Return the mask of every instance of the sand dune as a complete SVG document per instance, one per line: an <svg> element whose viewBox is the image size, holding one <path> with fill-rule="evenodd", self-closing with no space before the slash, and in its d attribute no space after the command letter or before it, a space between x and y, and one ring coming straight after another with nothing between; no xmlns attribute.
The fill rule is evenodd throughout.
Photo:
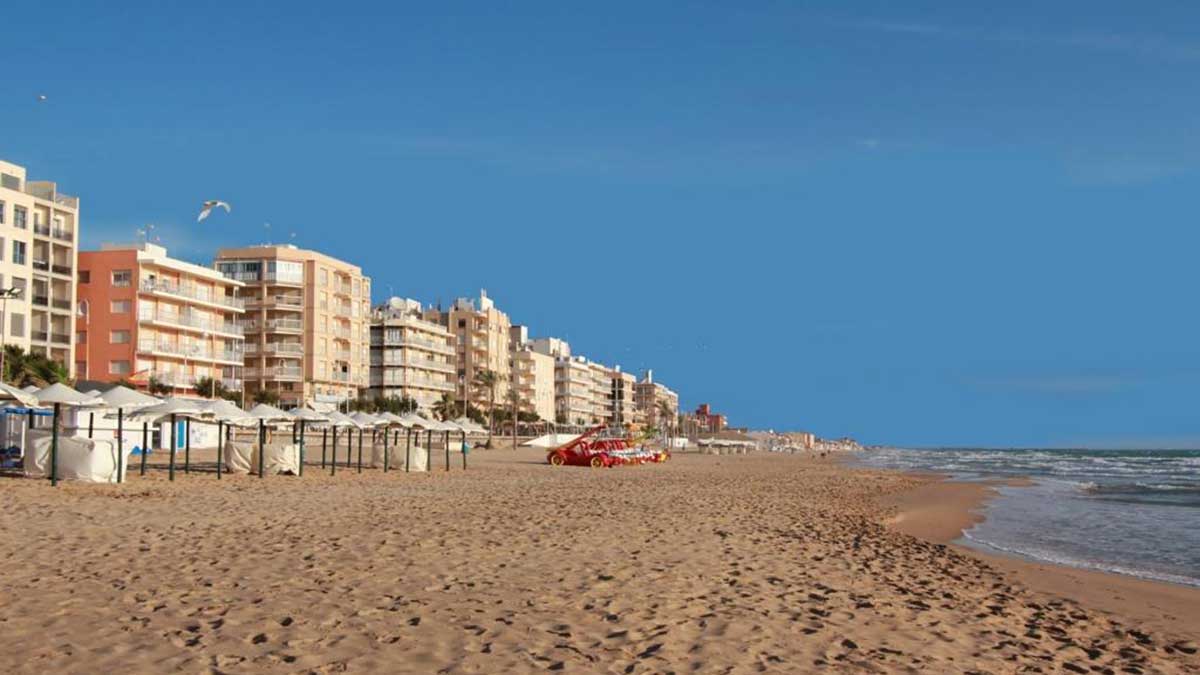
<svg viewBox="0 0 1200 675"><path fill-rule="evenodd" d="M0 481L0 523L2 672L481 672L567 670L582 672L1065 672L1197 672L1200 661L1187 637L1197 626L1146 635L1119 618L1028 590L977 557L893 531L881 523L895 514L876 500L928 482L923 478L856 470L793 456L679 456L668 464L608 470L547 467L537 450L478 452L468 472L417 474L342 471L332 478L310 468L304 478L189 475L170 485L161 471L121 486L64 485L56 491L37 480Z"/></svg>

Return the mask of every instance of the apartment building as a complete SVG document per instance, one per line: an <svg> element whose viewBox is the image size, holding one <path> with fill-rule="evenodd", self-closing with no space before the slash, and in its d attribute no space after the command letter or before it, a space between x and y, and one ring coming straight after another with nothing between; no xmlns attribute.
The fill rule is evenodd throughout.
<svg viewBox="0 0 1200 675"><path fill-rule="evenodd" d="M370 330L370 362L369 395L373 397L406 397L415 400L423 414L432 414L433 407L444 395L456 391L457 353L453 334L443 325L422 319L422 305L413 299L391 298L372 311Z"/></svg>
<svg viewBox="0 0 1200 675"><path fill-rule="evenodd" d="M275 392L284 408L308 403L327 410L355 397L369 385L369 361L370 279L356 266L315 251L288 245L267 245L219 250L214 265L225 276L245 283L245 378L248 401L259 391Z"/></svg>
<svg viewBox="0 0 1200 675"><path fill-rule="evenodd" d="M661 383L655 381L653 377L653 371L647 370L644 375L642 380L636 383L634 389L634 404L644 417L647 424L661 427L676 424L679 410L679 397L676 393ZM665 402L670 410L670 417L663 419L659 409L661 402Z"/></svg>
<svg viewBox="0 0 1200 675"><path fill-rule="evenodd" d="M169 257L165 248L151 243L105 244L97 251L84 251L78 255L78 311L75 321L76 374L80 379L104 381L129 380L145 389L151 381L170 386L175 394L208 396L211 392L196 392L195 382L203 376L221 382L229 390L241 390L244 352L243 328L240 321L245 311L242 299L238 297L243 284L208 268Z"/></svg>
<svg viewBox="0 0 1200 675"><path fill-rule="evenodd" d="M426 310L423 316L426 320L446 326L455 337L456 351L457 381L456 397L460 402L465 396L474 406L487 409L491 395L490 388L480 385L478 378L481 372L490 371L496 374L495 402L498 407L507 399L510 377L510 334L511 322L507 314L497 309L485 290L481 290L478 302L465 298L458 298L448 311L432 308Z"/></svg>
<svg viewBox="0 0 1200 675"><path fill-rule="evenodd" d="M621 370L620 366L614 366L608 373L610 388L607 398L609 409L609 418L612 423L618 425L640 425L645 423L645 415L635 404L635 388L637 381L636 376Z"/></svg>
<svg viewBox="0 0 1200 675"><path fill-rule="evenodd" d="M510 369L513 390L517 393L520 412L536 414L541 420L554 421L556 417L555 398L555 357L534 350L525 326L512 326L510 333L510 346L512 350Z"/></svg>
<svg viewBox="0 0 1200 675"><path fill-rule="evenodd" d="M0 160L0 289L11 289L14 296L0 305L0 342L19 346L27 352L43 354L60 363L74 376L75 357L72 336L76 297L75 277L80 224L78 198L58 191L55 182L27 180L25 167Z"/></svg>

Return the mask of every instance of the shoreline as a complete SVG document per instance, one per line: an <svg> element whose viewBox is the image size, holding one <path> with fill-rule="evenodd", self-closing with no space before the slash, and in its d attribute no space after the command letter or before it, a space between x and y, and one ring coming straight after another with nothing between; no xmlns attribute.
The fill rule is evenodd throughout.
<svg viewBox="0 0 1200 675"><path fill-rule="evenodd" d="M892 530L929 542L947 545L958 551L989 563L1011 579L1036 592L1075 601L1085 607L1134 621L1157 632L1192 634L1200 633L1200 588L1106 571L1092 570L984 550L961 543L963 532L986 518L981 509L996 495L995 486L1014 483L1007 481L952 482L945 475L900 471L899 473L932 481L901 493L880 497L880 505L896 511L882 522Z"/></svg>

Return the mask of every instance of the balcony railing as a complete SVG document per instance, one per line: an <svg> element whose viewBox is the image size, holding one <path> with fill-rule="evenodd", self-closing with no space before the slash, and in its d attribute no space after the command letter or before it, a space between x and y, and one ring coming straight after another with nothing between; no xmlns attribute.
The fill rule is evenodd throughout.
<svg viewBox="0 0 1200 675"><path fill-rule="evenodd" d="M49 338L48 332L35 330L31 332L31 339L35 341L43 342L47 342Z"/></svg>
<svg viewBox="0 0 1200 675"><path fill-rule="evenodd" d="M65 344L69 345L71 342L71 336L67 334L63 333L51 333L51 342L61 344Z"/></svg>
<svg viewBox="0 0 1200 675"><path fill-rule="evenodd" d="M302 320L294 319L273 319L266 322L267 330L273 332L303 332L303 324Z"/></svg>
<svg viewBox="0 0 1200 675"><path fill-rule="evenodd" d="M42 295L32 295L32 304L40 306L48 306L49 301L48 296Z"/></svg>
<svg viewBox="0 0 1200 675"><path fill-rule="evenodd" d="M237 308L243 308L245 304L242 299L216 295L207 289L189 284L178 284L161 280L155 280L145 279L140 282L139 287L142 291L168 294L203 302Z"/></svg>
<svg viewBox="0 0 1200 675"><path fill-rule="evenodd" d="M249 378L254 377L261 377L267 379L290 380L298 380L302 378L303 372L300 367L284 367L254 368L247 368L245 376Z"/></svg>
<svg viewBox="0 0 1200 675"><path fill-rule="evenodd" d="M35 259L32 262L32 267L36 270L45 271L49 271L50 265L48 261Z"/></svg>
<svg viewBox="0 0 1200 675"><path fill-rule="evenodd" d="M68 276L72 275L73 271L72 267L65 265L54 264L50 266L53 273Z"/></svg>
<svg viewBox="0 0 1200 675"><path fill-rule="evenodd" d="M254 353L273 354L301 356L303 353L303 346L299 343L268 343L264 345L259 345L255 343L247 343L246 348L247 353Z"/></svg>
<svg viewBox="0 0 1200 675"><path fill-rule="evenodd" d="M234 350L221 350L215 352L209 348L196 345L189 347L167 342L157 342L152 339L141 339L138 344L139 351L159 353L191 359L200 360L217 360L233 362L241 362L243 358L243 352Z"/></svg>
<svg viewBox="0 0 1200 675"><path fill-rule="evenodd" d="M49 237L51 232L51 227L47 224L42 223L38 222L34 222L32 230L33 229L34 234Z"/></svg>
<svg viewBox="0 0 1200 675"><path fill-rule="evenodd" d="M71 305L71 301L58 299L52 299L51 304L55 309L66 310L70 311Z"/></svg>
<svg viewBox="0 0 1200 675"><path fill-rule="evenodd" d="M224 321L219 322L206 318L184 314L176 314L154 310L147 308L143 308L139 313L139 320L163 323L197 329L203 331L217 332L236 335L243 335L244 331L241 325L234 322Z"/></svg>

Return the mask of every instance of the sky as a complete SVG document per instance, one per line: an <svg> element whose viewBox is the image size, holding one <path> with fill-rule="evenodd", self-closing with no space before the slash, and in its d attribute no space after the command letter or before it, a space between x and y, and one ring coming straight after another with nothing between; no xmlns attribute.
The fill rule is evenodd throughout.
<svg viewBox="0 0 1200 675"><path fill-rule="evenodd" d="M649 367L690 406L709 401L735 425L806 430L881 444L1099 447L1200 446L1200 316L1194 307L1197 196L1200 192L1200 6L1193 2L818 2L394 3L56 3L52 18L35 2L5 8L5 34L29 36L6 55L0 111L0 156L82 198L83 242L131 241L146 224L176 256L208 264L218 246L288 241L357 263L372 277L377 303L390 293L431 303L486 292L534 336L565 337L576 353L638 373ZM194 214L203 199L226 199L234 208L197 225Z"/></svg>

